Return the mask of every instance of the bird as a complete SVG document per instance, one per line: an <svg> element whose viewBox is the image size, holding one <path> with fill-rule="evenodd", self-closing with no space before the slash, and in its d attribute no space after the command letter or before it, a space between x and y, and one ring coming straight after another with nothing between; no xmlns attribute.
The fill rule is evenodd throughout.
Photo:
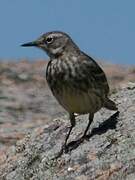
<svg viewBox="0 0 135 180"><path fill-rule="evenodd" d="M21 45L21 46L26 47L36 47L41 49L46 52L50 59L49 60L46 71L46 79L49 86L54 96L62 107L69 113L70 125L68 133L66 135L65 140L63 145L63 149L66 149L67 145L67 142L73 128L76 124L76 114L89 114L88 123L86 128L82 136L82 139L86 137L90 126L94 118L94 114L104 107L105 108L116 111L118 109L115 103L109 97L109 91L110 91L106 75L102 69L94 59L90 56L83 52L67 33L59 31L52 31L43 34L35 40Z"/></svg>

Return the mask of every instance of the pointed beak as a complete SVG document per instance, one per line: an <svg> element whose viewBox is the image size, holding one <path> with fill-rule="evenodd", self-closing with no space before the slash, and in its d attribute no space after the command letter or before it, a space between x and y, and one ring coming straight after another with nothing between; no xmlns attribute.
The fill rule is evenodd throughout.
<svg viewBox="0 0 135 180"><path fill-rule="evenodd" d="M36 48L39 44L39 42L37 41L32 41L34 42L30 42L20 45L24 47L36 46Z"/></svg>

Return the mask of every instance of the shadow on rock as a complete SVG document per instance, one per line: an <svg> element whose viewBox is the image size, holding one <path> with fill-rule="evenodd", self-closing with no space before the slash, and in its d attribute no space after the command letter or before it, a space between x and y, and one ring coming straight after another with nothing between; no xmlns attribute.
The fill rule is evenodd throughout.
<svg viewBox="0 0 135 180"><path fill-rule="evenodd" d="M92 136L96 135L100 135L105 133L110 129L116 129L116 124L117 126L118 119L117 119L119 115L119 111L118 111L115 113L110 117L102 123L99 126L99 127L93 129L89 135L87 135L83 138L81 138L75 141L71 141L67 146L66 151L67 154L70 150L71 151L75 149L85 140L89 140Z"/></svg>

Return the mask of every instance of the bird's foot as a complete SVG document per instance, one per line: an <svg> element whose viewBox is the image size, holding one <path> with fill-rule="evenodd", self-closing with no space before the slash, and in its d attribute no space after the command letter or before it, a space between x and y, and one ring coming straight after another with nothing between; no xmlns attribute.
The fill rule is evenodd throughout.
<svg viewBox="0 0 135 180"><path fill-rule="evenodd" d="M63 150L63 153L68 153L69 150L68 145L64 144L61 149Z"/></svg>
<svg viewBox="0 0 135 180"><path fill-rule="evenodd" d="M82 141L86 140L89 141L89 137L90 139L89 135L85 134L79 139Z"/></svg>
<svg viewBox="0 0 135 180"><path fill-rule="evenodd" d="M53 159L57 159L61 157L64 153L68 153L69 151L68 146L64 144L61 148L59 152L57 153Z"/></svg>

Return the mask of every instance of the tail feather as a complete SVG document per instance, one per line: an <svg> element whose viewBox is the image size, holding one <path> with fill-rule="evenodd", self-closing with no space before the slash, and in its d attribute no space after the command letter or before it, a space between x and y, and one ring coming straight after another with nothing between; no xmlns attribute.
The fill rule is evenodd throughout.
<svg viewBox="0 0 135 180"><path fill-rule="evenodd" d="M104 107L110 110L118 110L117 106L116 105L113 101L108 98L107 98L104 104Z"/></svg>

